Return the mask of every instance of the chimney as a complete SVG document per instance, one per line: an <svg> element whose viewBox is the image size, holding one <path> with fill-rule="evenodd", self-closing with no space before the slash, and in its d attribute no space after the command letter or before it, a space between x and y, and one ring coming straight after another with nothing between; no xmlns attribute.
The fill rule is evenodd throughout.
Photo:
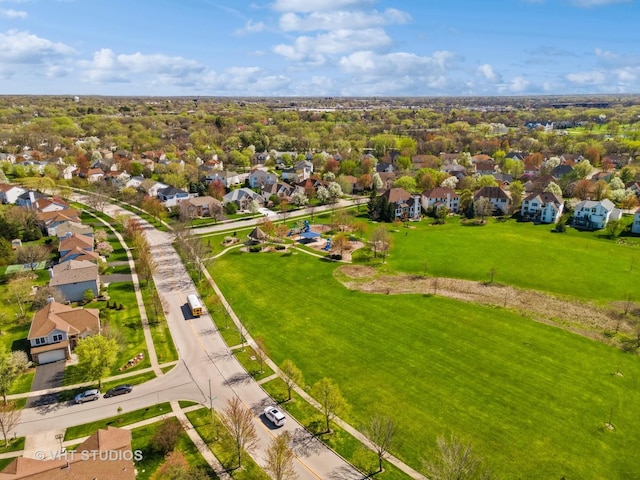
<svg viewBox="0 0 640 480"><path fill-rule="evenodd" d="M29 193L29 198L31 203L35 202L35 195L34 191L30 190Z"/></svg>
<svg viewBox="0 0 640 480"><path fill-rule="evenodd" d="M53 268L51 267L47 270L49 270L49 274L50 278L53 278L54 276Z"/></svg>

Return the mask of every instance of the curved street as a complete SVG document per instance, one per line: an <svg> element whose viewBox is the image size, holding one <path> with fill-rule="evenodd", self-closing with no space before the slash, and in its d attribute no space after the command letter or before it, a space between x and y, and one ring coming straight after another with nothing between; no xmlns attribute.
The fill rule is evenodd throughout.
<svg viewBox="0 0 640 480"><path fill-rule="evenodd" d="M273 401L245 370L230 352L208 314L191 320L186 305L188 295L197 291L178 255L172 245L172 235L159 231L143 221L147 239L158 267L153 277L164 306L168 324L180 358L178 365L165 375L136 387L130 395L80 405L64 404L45 404L23 410L21 422L14 433L20 436L82 424L116 415L120 406L124 413L171 400L192 400L221 411L229 399L236 396L254 413L254 422L259 440L257 448L251 453L254 460L264 467L267 448L271 439L282 431L273 429L268 421L260 413L264 407ZM289 431L294 439L292 447L296 455L296 471L300 479L359 479L363 476L347 462L316 439L293 419L289 418L283 429ZM105 213L113 217L121 213L130 214L119 207L111 205L105 208Z"/></svg>

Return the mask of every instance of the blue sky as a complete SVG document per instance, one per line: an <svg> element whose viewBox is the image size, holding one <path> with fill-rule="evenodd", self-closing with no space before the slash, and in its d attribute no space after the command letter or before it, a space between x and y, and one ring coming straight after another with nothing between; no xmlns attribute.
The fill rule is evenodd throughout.
<svg viewBox="0 0 640 480"><path fill-rule="evenodd" d="M0 0L0 94L270 96L415 96L640 93L640 9L637 0L265 0L179 0Z"/></svg>

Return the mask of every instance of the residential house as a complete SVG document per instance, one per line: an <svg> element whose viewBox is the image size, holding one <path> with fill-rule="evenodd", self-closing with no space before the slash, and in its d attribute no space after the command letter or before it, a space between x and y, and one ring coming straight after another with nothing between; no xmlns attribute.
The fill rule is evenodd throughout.
<svg viewBox="0 0 640 480"><path fill-rule="evenodd" d="M84 178L90 183L94 183L102 179L105 175L104 171L100 168L80 168L76 173L80 178Z"/></svg>
<svg viewBox="0 0 640 480"><path fill-rule="evenodd" d="M34 314L27 338L30 344L33 361L38 364L43 364L63 360L68 360L79 339L100 333L101 329L99 314L99 310L91 308L73 308L67 305L53 301L52 300Z"/></svg>
<svg viewBox="0 0 640 480"><path fill-rule="evenodd" d="M62 264L54 265L50 270L50 286L58 289L66 300L74 302L83 300L86 291L91 290L96 297L99 293L100 281L98 270L98 266L94 263L84 260L71 260Z"/></svg>
<svg viewBox="0 0 640 480"><path fill-rule="evenodd" d="M423 191L421 195L421 202L422 208L426 211L433 207L437 210L443 206L453 213L458 213L460 201L459 195L453 189L444 187L435 187L437 188Z"/></svg>
<svg viewBox="0 0 640 480"><path fill-rule="evenodd" d="M27 190L17 185L7 184L0 184L0 202L4 204L16 204L19 197L28 191Z"/></svg>
<svg viewBox="0 0 640 480"><path fill-rule="evenodd" d="M413 219L414 220L419 219L421 214L420 195L413 195L402 188L392 188L385 191L381 196L385 198L387 203L395 205L395 218L399 218L405 220Z"/></svg>
<svg viewBox="0 0 640 480"><path fill-rule="evenodd" d="M166 187L158 190L157 197L165 206L166 208L170 208L178 205L179 202L189 198L189 194L187 191L171 186Z"/></svg>
<svg viewBox="0 0 640 480"><path fill-rule="evenodd" d="M39 213L38 216L43 232L44 233L49 236L57 236L57 227L61 224L69 221L79 223L80 221L80 215L78 211L74 209L67 209L63 210Z"/></svg>
<svg viewBox="0 0 640 480"><path fill-rule="evenodd" d="M109 182L117 186L124 186L132 176L124 170L116 170L114 171L108 171L104 176L104 180Z"/></svg>
<svg viewBox="0 0 640 480"><path fill-rule="evenodd" d="M382 182L382 186L380 190L387 190L393 188L393 184L397 178L397 176L395 172L383 172L377 174Z"/></svg>
<svg viewBox="0 0 640 480"><path fill-rule="evenodd" d="M633 222L631 226L631 232L635 234L640 234L640 207L635 213Z"/></svg>
<svg viewBox="0 0 640 480"><path fill-rule="evenodd" d="M64 238L69 236L73 234L83 235L89 237L93 237L93 228L88 225L84 225L80 223L75 221L69 220L62 222L56 226L56 235L60 241Z"/></svg>
<svg viewBox="0 0 640 480"><path fill-rule="evenodd" d="M100 429L75 448L73 456L71 453L56 455L48 452L47 459L41 459L18 457L11 461L0 473L0 480L69 480L102 479L135 480L136 476L135 459L131 444L131 431L108 426L107 429Z"/></svg>
<svg viewBox="0 0 640 480"><path fill-rule="evenodd" d="M89 237L81 234L72 234L60 240L58 250L60 258L59 263L64 263L73 260L85 260L94 262L98 262L100 260L100 256L94 251L93 246L94 241L93 237Z"/></svg>
<svg viewBox="0 0 640 480"><path fill-rule="evenodd" d="M574 170L573 166L569 165L561 164L552 169L550 173L550 174L557 179L561 179L565 176L572 174Z"/></svg>
<svg viewBox="0 0 640 480"><path fill-rule="evenodd" d="M630 181L632 182L627 182L625 185L625 189L630 189L636 196L640 198L640 182L636 181Z"/></svg>
<svg viewBox="0 0 640 480"><path fill-rule="evenodd" d="M58 197L49 198L43 197L44 198L39 198L32 204L32 208L40 212L48 212L65 210L70 208L70 205L65 201Z"/></svg>
<svg viewBox="0 0 640 480"><path fill-rule="evenodd" d="M585 200L578 203L574 208L573 227L591 230L596 230L604 228L610 220L619 220L622 216L622 211L616 208L611 200L606 199L599 201Z"/></svg>
<svg viewBox="0 0 640 480"><path fill-rule="evenodd" d="M524 219L531 220L535 222L546 223L556 223L561 217L564 206L563 200L551 192L543 192L539 193L533 193L524 198L521 207L521 215Z"/></svg>
<svg viewBox="0 0 640 480"><path fill-rule="evenodd" d="M295 187L287 183L281 182L277 182L277 183L264 186L261 190L261 194L263 198L265 203L269 201L272 196L277 196L280 200L289 198L295 190Z"/></svg>
<svg viewBox="0 0 640 480"><path fill-rule="evenodd" d="M263 188L268 185L276 184L280 180L276 174L263 170L255 168L250 172L248 177L248 181L250 188Z"/></svg>
<svg viewBox="0 0 640 480"><path fill-rule="evenodd" d="M79 169L74 165L68 165L62 170L61 174L62 178L66 180L71 180L75 174L76 175L77 175L76 171Z"/></svg>
<svg viewBox="0 0 640 480"><path fill-rule="evenodd" d="M490 187L483 187L474 193L474 202L482 198L486 198L490 200L495 210L501 215L507 214L511 207L511 198L509 194L500 187Z"/></svg>
<svg viewBox="0 0 640 480"><path fill-rule="evenodd" d="M239 211L240 210L248 210L252 201L255 200L262 205L264 201L263 197L249 188L244 187L242 188L232 190L223 196L222 201L223 205L230 203L235 203Z"/></svg>
<svg viewBox="0 0 640 480"><path fill-rule="evenodd" d="M185 199L179 202L180 211L182 216L186 218L211 217L217 217L222 211L222 202L211 196L202 196Z"/></svg>
<svg viewBox="0 0 640 480"><path fill-rule="evenodd" d="M206 170L204 176L204 181L207 186L214 181L218 181L222 183L226 188L230 188L236 185L239 185L243 183L242 176L236 172L232 171Z"/></svg>
<svg viewBox="0 0 640 480"><path fill-rule="evenodd" d="M38 198L44 198L44 195L39 192L31 190L27 190L18 196L15 203L19 206L27 208L31 208Z"/></svg>
<svg viewBox="0 0 640 480"><path fill-rule="evenodd" d="M328 183L318 178L311 177L301 182L296 184L296 190L301 192L305 194L309 198L315 197L316 191L320 186L327 187Z"/></svg>
<svg viewBox="0 0 640 480"><path fill-rule="evenodd" d="M145 180L146 179L142 176L131 176L127 181L124 186L128 188L139 189L142 184Z"/></svg>
<svg viewBox="0 0 640 480"><path fill-rule="evenodd" d="M393 173L397 170L393 163L392 163L381 162L376 165L375 170L378 173Z"/></svg>
<svg viewBox="0 0 640 480"><path fill-rule="evenodd" d="M475 165L475 170L478 175L493 175L496 171L497 166L493 160L488 161L477 162L473 165Z"/></svg>

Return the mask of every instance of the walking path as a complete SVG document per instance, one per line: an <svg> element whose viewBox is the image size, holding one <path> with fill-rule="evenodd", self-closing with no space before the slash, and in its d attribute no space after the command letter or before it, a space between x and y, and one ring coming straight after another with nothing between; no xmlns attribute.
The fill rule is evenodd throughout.
<svg viewBox="0 0 640 480"><path fill-rule="evenodd" d="M136 272L135 265L131 252L121 234L118 232L107 222L93 213L83 209L82 211L92 216L108 227L115 236L126 251L128 262L131 272L131 279L134 285L134 289L142 323L142 327L151 367L158 377L164 374L159 365L151 333L144 303L140 289L140 283Z"/></svg>

